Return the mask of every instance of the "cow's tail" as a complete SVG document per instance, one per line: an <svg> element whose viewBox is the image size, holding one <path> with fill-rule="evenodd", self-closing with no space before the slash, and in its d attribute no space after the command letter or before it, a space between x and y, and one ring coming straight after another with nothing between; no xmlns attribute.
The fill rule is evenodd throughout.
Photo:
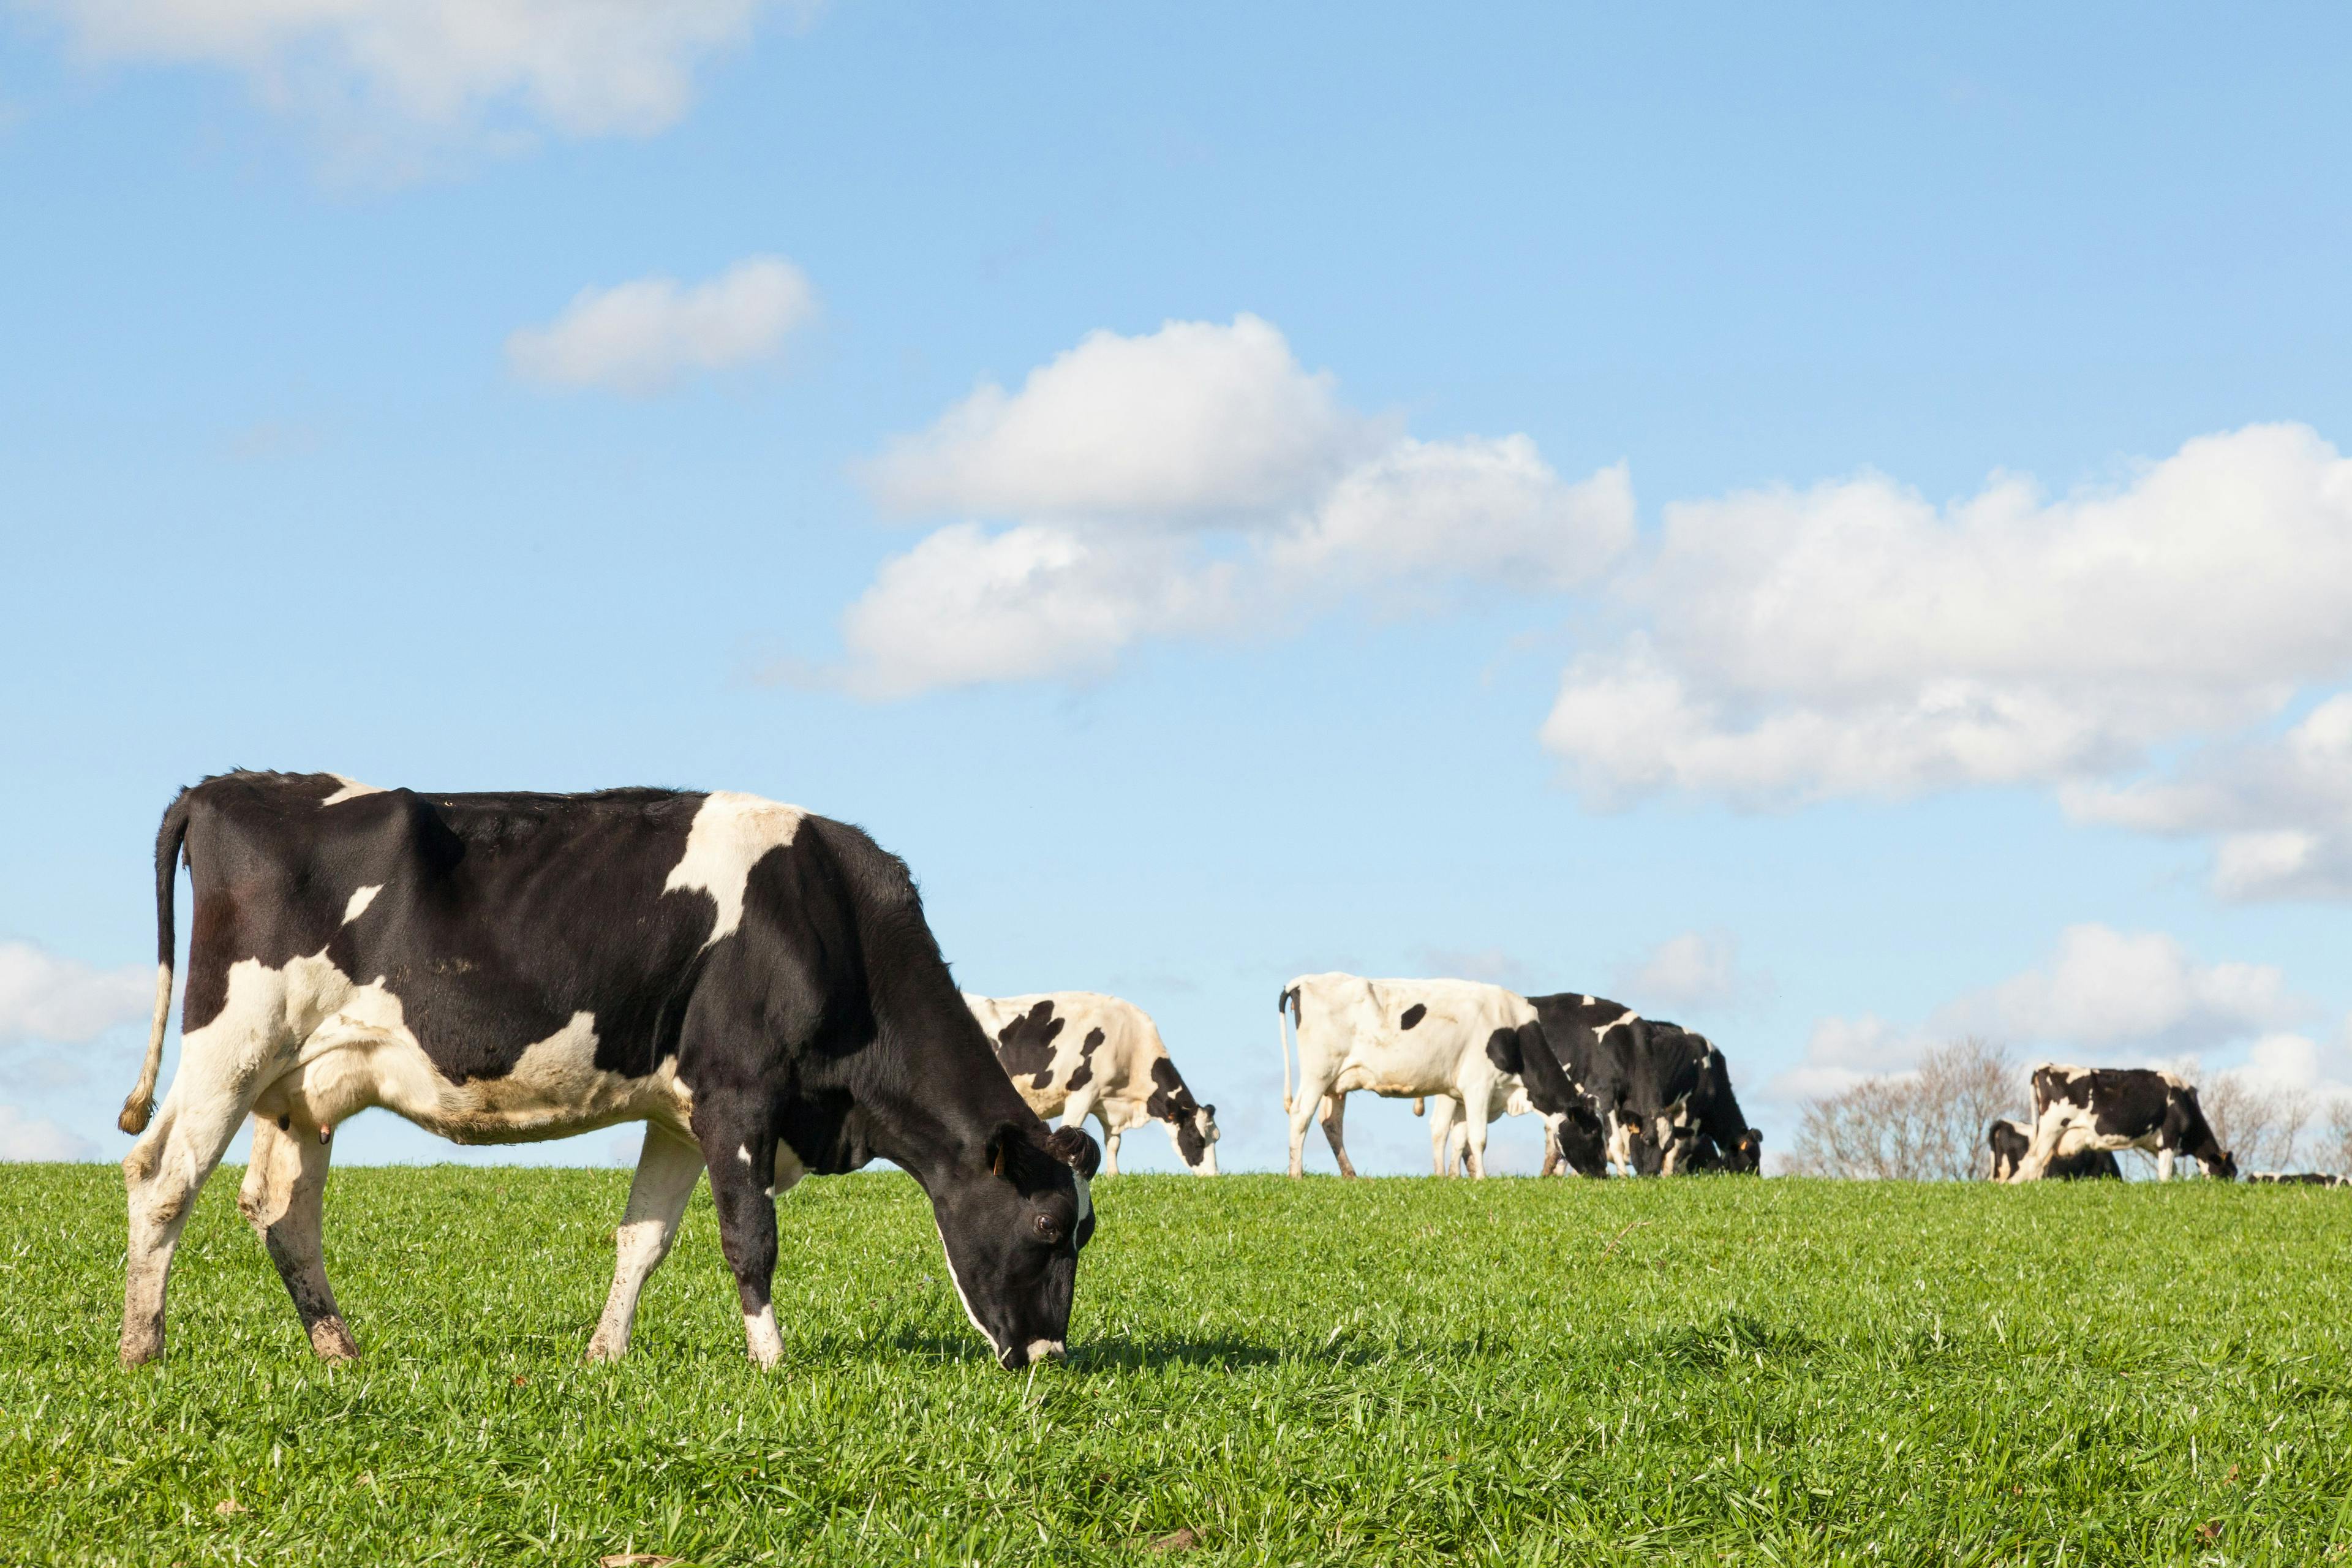
<svg viewBox="0 0 2352 1568"><path fill-rule="evenodd" d="M1286 1115L1293 1111L1293 1099L1289 1034L1285 1026L1285 1012L1288 1011L1292 1027L1297 1024L1299 1001L1297 986L1293 985L1280 992L1277 1001L1277 1033L1284 1074L1283 1107Z"/></svg>
<svg viewBox="0 0 2352 1568"><path fill-rule="evenodd" d="M174 975L174 902L177 863L185 837L190 814L189 797L184 791L168 806L160 825L154 852L158 944L158 976L149 1041L139 1080L122 1107L118 1124L122 1131L135 1135L144 1131L150 1121L167 1028Z"/></svg>

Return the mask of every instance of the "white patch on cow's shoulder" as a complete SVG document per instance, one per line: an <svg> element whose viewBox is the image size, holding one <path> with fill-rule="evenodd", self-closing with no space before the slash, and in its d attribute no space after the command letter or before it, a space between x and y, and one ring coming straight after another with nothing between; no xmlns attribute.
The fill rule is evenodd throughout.
<svg viewBox="0 0 2352 1568"><path fill-rule="evenodd" d="M711 946L737 930L741 920L749 875L756 863L771 850L791 845L806 814L799 809L739 792L716 792L707 796L691 824L685 853L665 879L664 891L706 891L717 905L717 917L703 947Z"/></svg>
<svg viewBox="0 0 2352 1568"><path fill-rule="evenodd" d="M331 773L328 776L335 779L341 787L320 802L322 807L334 805L358 797L383 792L380 787L367 784L338 773Z"/></svg>
<svg viewBox="0 0 2352 1568"><path fill-rule="evenodd" d="M349 899L341 924L348 925L360 919L383 889L382 884L361 887Z"/></svg>

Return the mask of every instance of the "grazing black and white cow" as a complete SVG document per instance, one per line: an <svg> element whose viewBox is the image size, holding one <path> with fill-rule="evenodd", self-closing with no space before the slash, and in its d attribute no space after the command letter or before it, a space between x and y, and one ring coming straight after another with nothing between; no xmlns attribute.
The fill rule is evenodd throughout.
<svg viewBox="0 0 2352 1568"><path fill-rule="evenodd" d="M184 791L164 814L155 849L160 998L142 1076L123 1110L130 1222L121 1358L138 1363L162 1354L169 1262L198 1190L249 1115L255 1142L239 1205L260 1234L321 1357L356 1354L322 1267L321 1200L333 1129L376 1105L459 1142L534 1142L635 1120L648 1123L592 1360L623 1355L643 1281L667 1253L691 1191L707 1165L752 1360L772 1366L782 1352L771 1300L778 1196L806 1173L847 1172L884 1156L924 1186L965 1311L1008 1370L1062 1353L1079 1251L1095 1226L1087 1183L1099 1156L1083 1130L1049 1131L1013 1089L951 981L906 868L856 828L751 795L635 789L584 795L430 795L370 788L336 776L235 773ZM194 889L181 1064L160 1110L153 1108L173 969L174 861L184 852Z"/></svg>
<svg viewBox="0 0 2352 1568"><path fill-rule="evenodd" d="M1990 1179L1998 1182L2010 1181L2032 1146L2032 1129L2025 1123L2011 1119L1995 1119L1988 1129L1988 1145L1990 1156ZM2122 1173L2114 1151L2085 1148L2053 1157L2045 1174L2047 1179L2121 1179Z"/></svg>
<svg viewBox="0 0 2352 1568"><path fill-rule="evenodd" d="M1041 1117L1063 1116L1065 1126L1080 1126L1090 1114L1103 1128L1103 1174L1115 1174L1121 1133L1156 1120L1165 1123L1178 1156L1195 1174L1216 1175L1214 1105L1199 1104L1177 1070L1151 1018L1141 1008L1117 997L1088 992L1061 992L995 999L967 994L962 998L993 1044L1000 1061L1025 1101Z"/></svg>
<svg viewBox="0 0 2352 1568"><path fill-rule="evenodd" d="M1669 1174L1702 1168L1753 1174L1761 1167L1762 1132L1748 1125L1733 1091L1727 1058L1705 1037L1662 1020L1646 1019L1621 1004L1584 994L1564 993L1530 998L1548 1042L1565 1074L1590 1096L1605 1129L1609 1164L1633 1175Z"/></svg>
<svg viewBox="0 0 2352 1568"><path fill-rule="evenodd" d="M1487 1122L1508 1109L1516 1093L1549 1119L1567 1116L1574 1100L1564 1078L1545 1050L1534 1011L1525 999L1499 986L1462 980L1372 980L1339 973L1297 976L1278 994L1277 1013L1285 1076L1285 1107L1290 1117L1289 1172L1299 1176L1307 1129L1317 1110L1343 1176L1356 1174L1343 1146L1345 1095L1361 1089L1390 1099L1449 1096L1467 1110L1465 1166L1473 1176L1483 1176ZM1289 1036L1281 1024L1286 1011L1297 1032L1300 1075L1297 1094L1291 1091Z"/></svg>
<svg viewBox="0 0 2352 1568"><path fill-rule="evenodd" d="M2091 1068L2044 1063L2032 1070L2032 1082L2035 1116L2032 1143L2008 1180L2021 1182L2043 1179L2054 1160L2078 1151L2137 1148L2156 1152L2158 1180L2168 1180L2178 1153L2194 1157L2207 1175L2229 1181L2238 1174L2234 1158L2220 1145L2201 1112L2196 1089L2174 1074L2152 1069Z"/></svg>
<svg viewBox="0 0 2352 1568"><path fill-rule="evenodd" d="M2249 1173L2245 1179L2252 1184L2305 1185L2336 1187L2352 1186L2352 1178L2323 1173L2288 1173L2263 1172Z"/></svg>

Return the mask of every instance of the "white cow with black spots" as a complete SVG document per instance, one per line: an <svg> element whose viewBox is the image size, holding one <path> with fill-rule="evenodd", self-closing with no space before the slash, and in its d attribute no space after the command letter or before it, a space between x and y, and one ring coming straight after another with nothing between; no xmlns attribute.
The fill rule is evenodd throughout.
<svg viewBox="0 0 2352 1568"><path fill-rule="evenodd" d="M1178 1156L1194 1174L1217 1175L1215 1106L1198 1103L1172 1062L1153 1020L1141 1008L1114 996L1088 992L1060 992L997 998L964 994L962 998L990 1038L999 1060L1027 1104L1042 1118L1062 1117L1064 1127L1077 1127L1092 1115L1103 1128L1103 1174L1115 1174L1121 1134L1152 1121L1164 1121Z"/></svg>
<svg viewBox="0 0 2352 1568"><path fill-rule="evenodd" d="M1342 1142L1345 1095L1362 1089L1388 1098L1450 1097L1465 1113L1465 1164L1472 1176L1483 1177L1487 1123L1515 1110L1515 1099L1553 1121L1567 1113L1574 1094L1545 1044L1536 1011L1526 999L1499 986L1464 980L1374 980L1337 973L1297 976L1280 992L1277 1010L1285 1068L1285 1107L1290 1117L1289 1172L1299 1176L1307 1126L1318 1112L1343 1176L1355 1175ZM1296 1094L1291 1090L1288 1034L1279 1021L1286 1011L1297 1029L1299 1075Z"/></svg>

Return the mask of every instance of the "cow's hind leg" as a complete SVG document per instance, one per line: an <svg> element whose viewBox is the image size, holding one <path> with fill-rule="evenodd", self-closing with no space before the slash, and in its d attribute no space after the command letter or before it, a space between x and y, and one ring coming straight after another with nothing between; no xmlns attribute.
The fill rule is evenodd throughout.
<svg viewBox="0 0 2352 1568"><path fill-rule="evenodd" d="M761 1368L775 1366L783 1349L772 1310L772 1285L777 1253L776 1194L800 1173L797 1161L787 1157L791 1178L779 1175L778 1140L766 1116L705 1101L695 1106L692 1124L709 1173L723 1253L738 1284L749 1355Z"/></svg>
<svg viewBox="0 0 2352 1568"><path fill-rule="evenodd" d="M1092 1112L1102 1131L1102 1156L1099 1175L1118 1175L1117 1162L1122 1130L1108 1101L1096 1101ZM1066 1116L1063 1125L1078 1125L1078 1119Z"/></svg>
<svg viewBox="0 0 2352 1568"><path fill-rule="evenodd" d="M1353 1180L1357 1174L1344 1147L1344 1115L1346 1098L1345 1094L1327 1094L1322 1100L1320 1120L1322 1127L1338 1163L1341 1177Z"/></svg>
<svg viewBox="0 0 2352 1568"><path fill-rule="evenodd" d="M163 1354L166 1286L174 1249L203 1184L218 1163L261 1088L265 1064L279 1042L259 1024L272 999L247 996L246 1009L232 1009L184 1040L181 1062L163 1107L123 1161L129 1215L125 1258L125 1303L119 1352L124 1364L133 1366ZM275 999L275 1012L283 1018L282 993Z"/></svg>
<svg viewBox="0 0 2352 1568"><path fill-rule="evenodd" d="M649 1121L622 1224L616 1233L616 1266L607 1302L585 1354L589 1362L614 1362L626 1354L639 1297L646 1280L666 1258L704 1165L703 1152L691 1139L659 1123Z"/></svg>
<svg viewBox="0 0 2352 1568"><path fill-rule="evenodd" d="M239 1194L239 1208L258 1233L287 1289L316 1355L330 1362L357 1359L358 1349L339 1311L325 1271L323 1257L323 1191L328 1175L331 1149L320 1130L256 1113L250 1165Z"/></svg>
<svg viewBox="0 0 2352 1568"><path fill-rule="evenodd" d="M1433 1174L1442 1177L1452 1174L1452 1142L1456 1119L1454 1102L1447 1096L1435 1096L1430 1102L1432 1155Z"/></svg>

